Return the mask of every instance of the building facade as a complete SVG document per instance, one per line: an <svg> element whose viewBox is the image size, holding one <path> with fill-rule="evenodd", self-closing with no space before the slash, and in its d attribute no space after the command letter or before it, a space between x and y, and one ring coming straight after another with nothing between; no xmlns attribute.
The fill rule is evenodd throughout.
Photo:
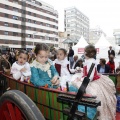
<svg viewBox="0 0 120 120"><path fill-rule="evenodd" d="M65 26L64 24L65 28L64 26L65 32L68 32L66 33L70 34L71 39L79 40L82 35L85 39L85 40L89 41L89 18L81 12L81 11L74 7L70 7L72 8L66 8L64 11L64 22Z"/></svg>
<svg viewBox="0 0 120 120"><path fill-rule="evenodd" d="M120 46L120 29L114 29L113 34L113 35L115 38L115 44Z"/></svg>
<svg viewBox="0 0 120 120"><path fill-rule="evenodd" d="M58 46L58 12L50 5L40 0L0 0L0 46L2 45L11 47L12 48L19 48L23 47L27 48L31 48L38 43L46 43L50 45L54 45Z"/></svg>
<svg viewBox="0 0 120 120"><path fill-rule="evenodd" d="M102 34L104 34L105 37L106 35L100 27L97 27L93 29L90 29L89 34L89 43L94 44L99 40Z"/></svg>

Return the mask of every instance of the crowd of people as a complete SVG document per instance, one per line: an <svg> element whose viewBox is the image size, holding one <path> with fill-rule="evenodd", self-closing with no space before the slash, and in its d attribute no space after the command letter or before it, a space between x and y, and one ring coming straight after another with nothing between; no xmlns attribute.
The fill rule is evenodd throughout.
<svg viewBox="0 0 120 120"><path fill-rule="evenodd" d="M88 110L88 116L91 120L92 119L94 113L95 115L97 110L100 112L99 118L97 119L102 120L115 120L116 106L116 101L115 92L116 94L115 86L111 79L107 76L101 74L106 73L116 73L114 59L115 58L115 54L110 45L110 49L108 52L109 61L106 64L106 60L103 58L101 58L99 64L97 64L95 59L96 54L96 50L94 46L90 45L86 46L84 51L84 55L85 61L74 54L74 49L73 51L71 46L68 52L65 49L61 48L57 50L53 49L50 54L49 47L45 44L37 44L34 50L32 50L28 52L24 50L7 51L7 53L1 53L0 66L1 66L0 70L2 70L6 72L10 72L15 80L26 81L26 78L29 79L32 84L38 87L42 86L50 88L58 89L62 88L62 90L66 90L66 82L69 82L69 90L72 91L77 92L82 83L84 79L87 75L92 63L96 64L90 76L90 82L86 90L86 93L90 94L97 97L101 102L101 106L96 110L96 109L90 108ZM79 106L78 108L80 111L84 111L83 106Z"/></svg>

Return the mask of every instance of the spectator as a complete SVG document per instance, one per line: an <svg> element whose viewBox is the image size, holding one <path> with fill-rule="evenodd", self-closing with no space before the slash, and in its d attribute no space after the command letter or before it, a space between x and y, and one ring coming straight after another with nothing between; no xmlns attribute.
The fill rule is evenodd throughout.
<svg viewBox="0 0 120 120"><path fill-rule="evenodd" d="M74 52L72 48L73 47L70 47L68 55L68 59L70 62L70 68L72 68L74 62L73 55L74 57Z"/></svg>
<svg viewBox="0 0 120 120"><path fill-rule="evenodd" d="M76 67L80 67L83 68L83 63L82 59L79 59L76 64L75 63L74 70Z"/></svg>
<svg viewBox="0 0 120 120"><path fill-rule="evenodd" d="M112 46L108 47L110 48L108 51L108 56L109 58L111 54L112 55L115 57L115 52L116 51L112 50Z"/></svg>
<svg viewBox="0 0 120 120"><path fill-rule="evenodd" d="M110 66L110 73L115 73L115 64L114 59L114 55L111 54L109 57L109 60L107 64L108 65Z"/></svg>
<svg viewBox="0 0 120 120"><path fill-rule="evenodd" d="M74 59L74 62L72 68L73 70L78 60L78 56L76 54L73 59Z"/></svg>
<svg viewBox="0 0 120 120"><path fill-rule="evenodd" d="M99 63L101 63L97 65L97 71L100 73L109 73L110 71L110 66L106 64L106 60L102 58L101 58Z"/></svg>
<svg viewBox="0 0 120 120"><path fill-rule="evenodd" d="M9 56L9 61L11 65L16 61L15 55L12 51Z"/></svg>

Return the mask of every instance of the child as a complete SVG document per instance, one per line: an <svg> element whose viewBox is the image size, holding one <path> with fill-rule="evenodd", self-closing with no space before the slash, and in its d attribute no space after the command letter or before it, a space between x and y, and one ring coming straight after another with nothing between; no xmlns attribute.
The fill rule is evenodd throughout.
<svg viewBox="0 0 120 120"><path fill-rule="evenodd" d="M36 58L30 66L31 66L31 73L32 73L31 77L31 81L34 85L39 87L40 86L46 86L50 88L51 87L57 87L55 86L59 84L58 75L58 74L55 68L52 64L48 59L49 53L49 49L47 45L45 44L37 44L34 51L36 56Z"/></svg>
<svg viewBox="0 0 120 120"><path fill-rule="evenodd" d="M86 93L89 94L97 96L97 99L101 101L101 106L97 109L100 113L100 115L98 119L99 120L115 120L116 106L116 101L115 92L116 94L115 86L112 80L108 77L97 73L97 68L96 59L95 61L94 57L96 54L96 50L94 46L90 45L89 45L85 47L85 60L86 58L85 63L83 69L83 77L78 80L77 78L77 80L73 82L73 85L77 87L78 88L79 88L85 76L87 76L87 75L92 63L95 63L95 67L94 67L92 72L90 76L90 82L87 87L86 89ZM80 106L79 109L80 110L81 110Z"/></svg>
<svg viewBox="0 0 120 120"><path fill-rule="evenodd" d="M70 64L68 60L67 59L67 51L65 49L61 48L57 51L57 60L56 58L54 62L53 62L58 73L59 73L61 86L64 87L66 87L66 82L70 81L71 79L71 74L69 73L75 73L75 70L74 69L70 69Z"/></svg>
<svg viewBox="0 0 120 120"><path fill-rule="evenodd" d="M26 77L30 78L31 74L30 67L29 63L27 62L28 58L28 53L26 51L22 50L18 53L18 61L14 62L11 68L11 72L13 76L13 78L17 80L20 79L20 81L24 81L26 78Z"/></svg>

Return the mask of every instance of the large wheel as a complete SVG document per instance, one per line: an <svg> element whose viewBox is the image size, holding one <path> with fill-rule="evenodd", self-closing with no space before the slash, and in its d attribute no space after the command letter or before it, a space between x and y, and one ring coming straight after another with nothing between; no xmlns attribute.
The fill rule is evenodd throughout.
<svg viewBox="0 0 120 120"><path fill-rule="evenodd" d="M11 90L6 92L1 96L0 101L0 120L45 120L43 116L40 111L32 100L26 95L22 92L17 90Z"/></svg>

